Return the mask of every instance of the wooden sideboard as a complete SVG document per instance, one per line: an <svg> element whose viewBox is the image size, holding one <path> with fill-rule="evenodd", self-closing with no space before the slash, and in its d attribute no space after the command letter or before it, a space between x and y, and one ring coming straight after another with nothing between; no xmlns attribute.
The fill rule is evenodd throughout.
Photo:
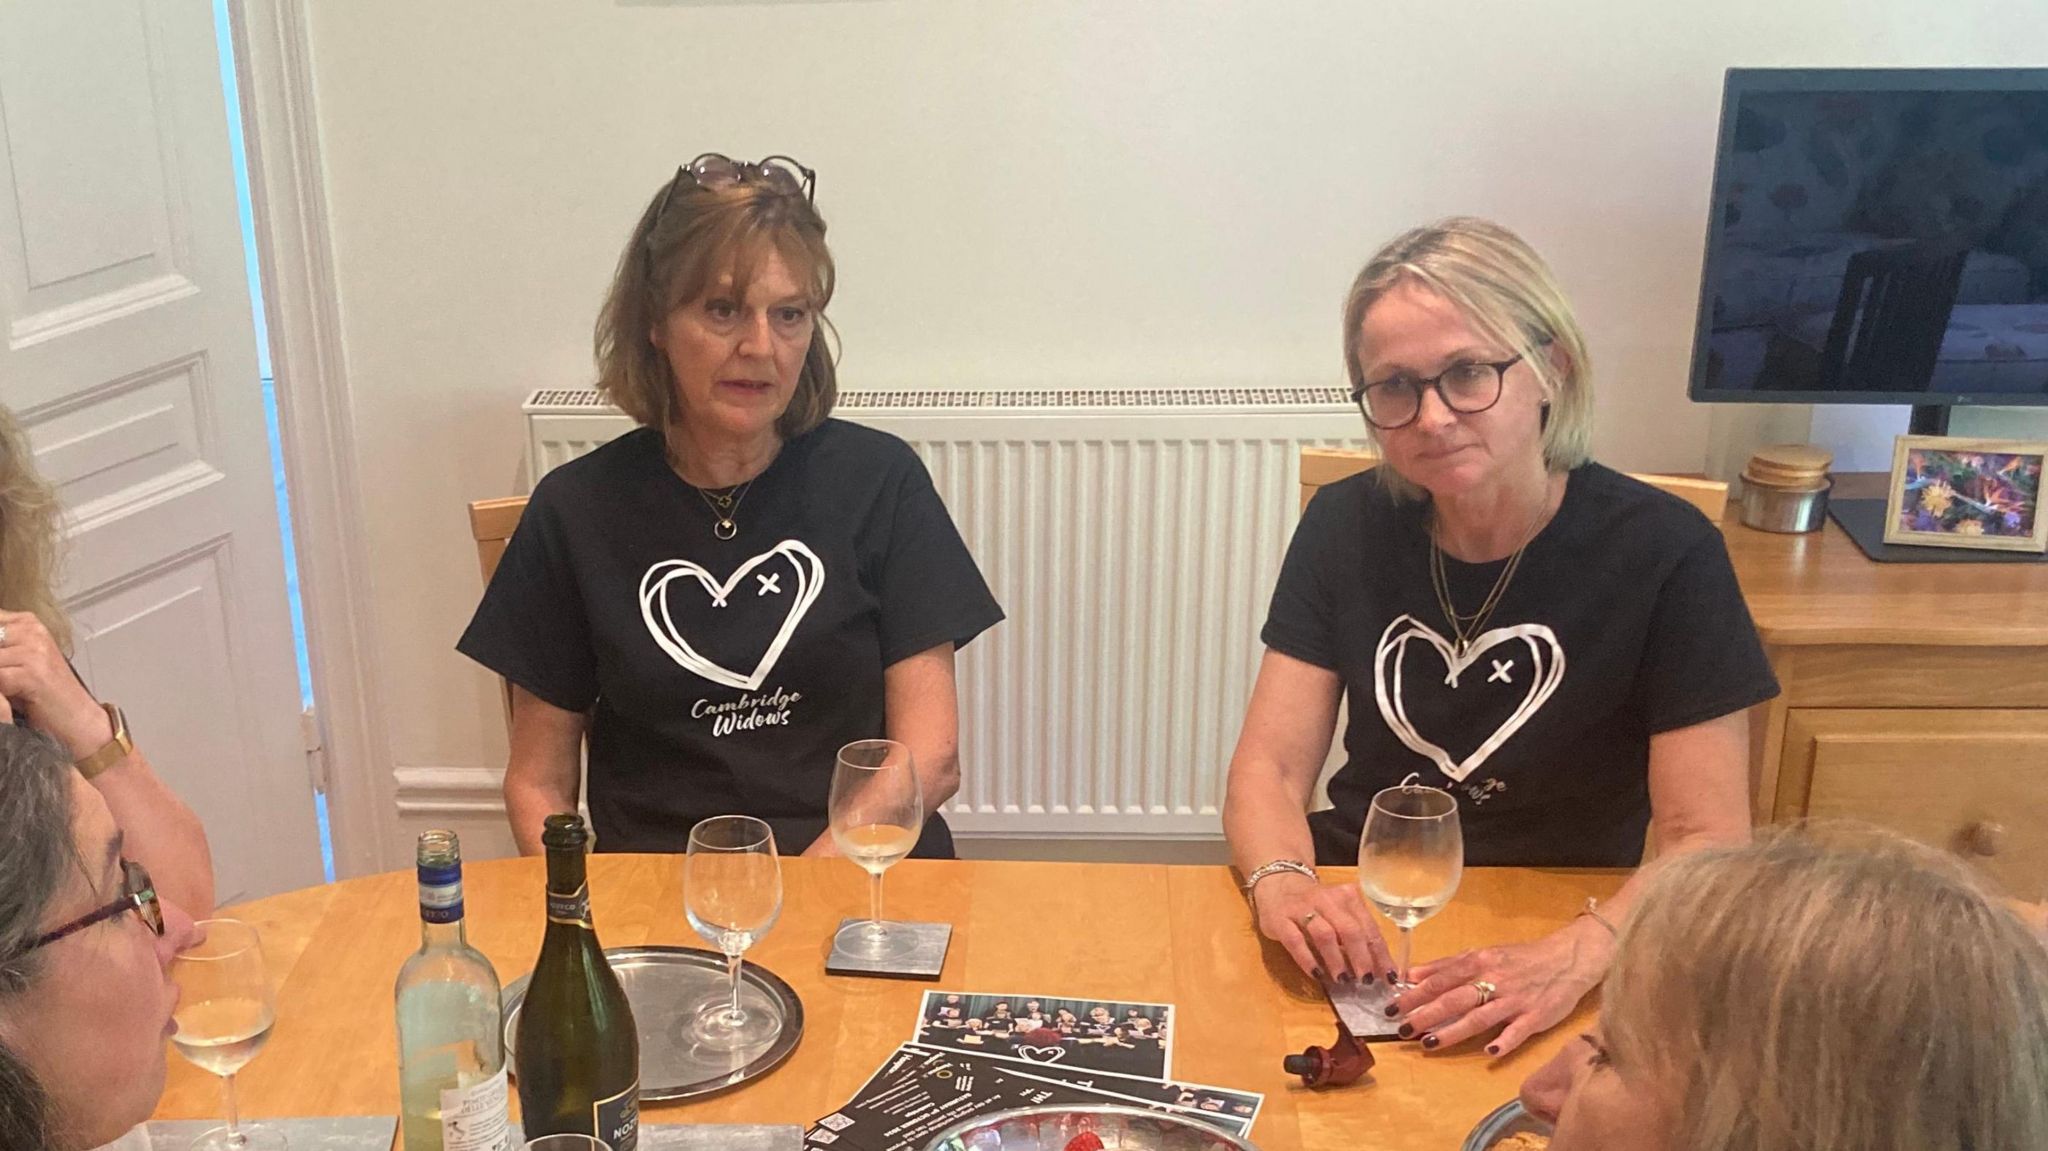
<svg viewBox="0 0 2048 1151"><path fill-rule="evenodd" d="M2014 897L2035 902L2048 897L2048 564L1872 563L1832 521L1816 534L1780 535L1742 527L1732 506L1724 524L1729 553L1784 692L1753 716L1752 784L1759 823L1801 818L1854 818L1884 825L1971 859ZM1842 476L1835 490L1843 496L1882 495L1884 476Z"/></svg>

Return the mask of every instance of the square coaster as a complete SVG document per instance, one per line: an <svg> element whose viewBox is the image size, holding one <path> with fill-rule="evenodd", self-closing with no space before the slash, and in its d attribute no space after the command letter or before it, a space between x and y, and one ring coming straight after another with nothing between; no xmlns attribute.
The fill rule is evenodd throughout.
<svg viewBox="0 0 2048 1151"><path fill-rule="evenodd" d="M835 934L834 945L826 964L827 974L932 980L938 979L942 971L952 932L951 924L887 921L891 931L905 931L912 935L915 944L899 955L879 960L849 953L840 946L839 938L849 927L868 922L859 918L843 919Z"/></svg>
<svg viewBox="0 0 2048 1151"><path fill-rule="evenodd" d="M292 1151L390 1151L397 1129L397 1118L389 1116L379 1117L336 1117L243 1119L240 1125L245 1131L267 1129L283 1133ZM147 1145L154 1151L186 1151L197 1137L210 1130L224 1126L223 1119L203 1120L153 1120L146 1125Z"/></svg>
<svg viewBox="0 0 2048 1151"><path fill-rule="evenodd" d="M1339 1019L1359 1041L1368 1042L1397 1039L1402 1020L1386 1016L1386 1008L1400 990L1381 979L1369 985L1356 983L1346 984L1333 983L1325 980L1323 987Z"/></svg>

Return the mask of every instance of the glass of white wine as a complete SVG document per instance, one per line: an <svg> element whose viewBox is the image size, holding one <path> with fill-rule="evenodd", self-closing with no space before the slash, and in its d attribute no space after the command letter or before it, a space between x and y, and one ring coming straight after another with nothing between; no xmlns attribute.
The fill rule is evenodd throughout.
<svg viewBox="0 0 2048 1151"><path fill-rule="evenodd" d="M766 1045L780 1033L782 1022L779 1012L762 995L751 1006L743 1001L741 975L743 953L769 931L778 918L782 902L782 882L773 832L764 821L750 816L728 815L702 820L690 832L684 868L685 910L692 929L726 955L730 993L702 1004L689 1025L689 1036L697 1043L713 1050L736 1051Z"/></svg>
<svg viewBox="0 0 2048 1151"><path fill-rule="evenodd" d="M1456 799L1447 791L1411 782L1377 792L1371 803L1360 843L1358 880L1365 898L1400 929L1398 975L1401 985L1409 982L1412 928L1438 912L1452 897L1460 884L1463 866L1462 835Z"/></svg>
<svg viewBox="0 0 2048 1151"><path fill-rule="evenodd" d="M835 941L842 951L868 960L893 960L908 954L917 944L909 931L893 930L883 917L883 873L911 852L919 838L924 820L921 785L909 747L895 740L874 739L851 742L839 751L830 787L829 828L840 851L870 874L870 918L842 928Z"/></svg>
<svg viewBox="0 0 2048 1151"><path fill-rule="evenodd" d="M206 1132L191 1145L194 1151L285 1151L286 1139L274 1129L243 1130L239 1125L233 1077L265 1046L275 1019L274 1000L258 934L252 926L235 919L211 919L196 924L201 940L175 957L170 972L180 992L173 1045L188 1061L223 1078L227 1125Z"/></svg>

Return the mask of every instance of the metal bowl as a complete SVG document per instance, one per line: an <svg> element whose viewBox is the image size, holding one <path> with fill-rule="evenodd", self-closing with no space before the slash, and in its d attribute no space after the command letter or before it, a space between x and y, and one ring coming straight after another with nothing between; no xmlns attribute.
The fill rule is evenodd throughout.
<svg viewBox="0 0 2048 1151"><path fill-rule="evenodd" d="M1531 1133L1549 1136L1553 1131L1551 1126L1526 1112L1519 1101L1510 1101L1490 1113L1477 1124L1463 1143L1461 1151L1489 1151L1499 1141L1515 1134Z"/></svg>
<svg viewBox="0 0 2048 1151"><path fill-rule="evenodd" d="M1077 1137L1092 1131L1104 1151L1256 1151L1255 1145L1208 1124L1169 1113L1138 1108L1106 1105L1086 1107L1049 1106L1010 1110L976 1117L946 1130L926 1146L926 1151L1062 1151Z"/></svg>

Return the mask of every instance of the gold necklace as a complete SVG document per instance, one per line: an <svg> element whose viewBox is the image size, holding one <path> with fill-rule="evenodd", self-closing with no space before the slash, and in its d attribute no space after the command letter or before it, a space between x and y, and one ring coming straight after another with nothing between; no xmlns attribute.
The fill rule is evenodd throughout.
<svg viewBox="0 0 2048 1151"><path fill-rule="evenodd" d="M729 541L737 535L737 527L734 517L754 481L749 480L719 493L715 493L693 486L715 518L714 534L720 541Z"/></svg>
<svg viewBox="0 0 2048 1151"><path fill-rule="evenodd" d="M1469 615L1457 611L1450 594L1447 572L1433 511L1430 527L1431 559L1430 569L1432 584L1439 606L1452 630L1455 658L1463 661L1473 640L1484 633L1486 623L1497 609L1518 568L1526 549L1540 531L1547 517L1548 495L1523 541L1511 554L1480 607Z"/></svg>

